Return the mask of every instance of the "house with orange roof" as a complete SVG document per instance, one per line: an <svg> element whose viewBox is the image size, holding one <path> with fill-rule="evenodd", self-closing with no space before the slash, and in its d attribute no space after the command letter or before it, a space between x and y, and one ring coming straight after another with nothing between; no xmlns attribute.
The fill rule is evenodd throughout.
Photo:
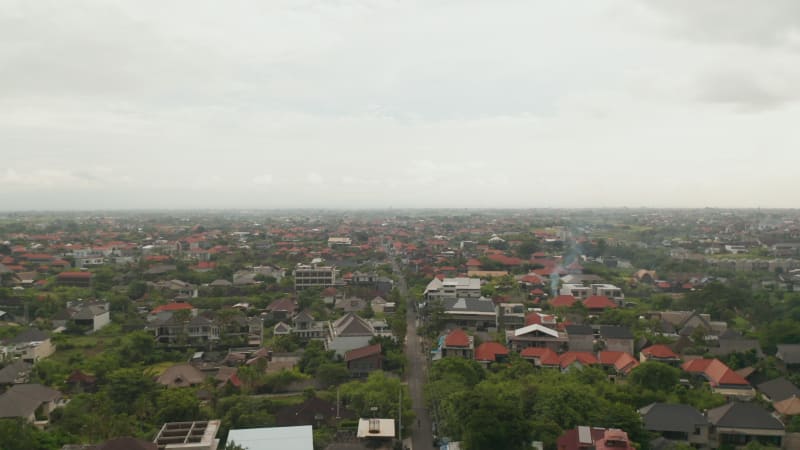
<svg viewBox="0 0 800 450"><path fill-rule="evenodd" d="M534 366L546 368L560 368L560 362L559 355L551 349L544 347L527 347L520 352L521 357L534 363Z"/></svg>
<svg viewBox="0 0 800 450"><path fill-rule="evenodd" d="M87 271L76 272L72 271L70 272L62 272L57 275L57 283L60 285L64 285L78 287L84 287L86 288L91 287L92 273Z"/></svg>
<svg viewBox="0 0 800 450"><path fill-rule="evenodd" d="M633 369L639 365L639 362L629 353L621 351L600 351L598 354L598 360L601 365L613 373L624 376L628 375Z"/></svg>
<svg viewBox="0 0 800 450"><path fill-rule="evenodd" d="M572 295L558 295L549 302L550 306L553 308L569 308L573 306L576 302L576 298Z"/></svg>
<svg viewBox="0 0 800 450"><path fill-rule="evenodd" d="M474 339L460 328L456 328L447 334L444 338L441 347L441 356L444 357L452 356L472 359L474 356Z"/></svg>
<svg viewBox="0 0 800 450"><path fill-rule="evenodd" d="M569 351L559 356L559 365L563 373L566 372L572 368L581 368L587 366L597 365L599 362L596 356L592 353L579 351Z"/></svg>
<svg viewBox="0 0 800 450"><path fill-rule="evenodd" d="M590 314L599 314L603 312L608 309L615 309L619 306L617 304L606 296L592 295L585 299L583 302L584 305Z"/></svg>
<svg viewBox="0 0 800 450"><path fill-rule="evenodd" d="M568 337L565 333L544 325L536 323L535 323L513 330L506 331L506 340L511 348L515 351L520 351L528 347L548 348L555 352L563 351L567 348L568 342Z"/></svg>
<svg viewBox="0 0 800 450"><path fill-rule="evenodd" d="M682 361L679 355L678 355L667 346L662 344L656 344L641 350L640 355L640 362L653 361L657 361L678 367Z"/></svg>
<svg viewBox="0 0 800 450"><path fill-rule="evenodd" d="M733 398L749 400L755 397L755 391L748 381L721 361L717 359L710 359L700 358L687 361L681 366L682 370L690 374L702 376L709 384L713 392L723 395L729 398Z"/></svg>
<svg viewBox="0 0 800 450"><path fill-rule="evenodd" d="M478 346L475 350L475 360L480 363L485 365L489 365L496 362L505 362L508 360L509 350L504 345L497 342L487 342Z"/></svg>

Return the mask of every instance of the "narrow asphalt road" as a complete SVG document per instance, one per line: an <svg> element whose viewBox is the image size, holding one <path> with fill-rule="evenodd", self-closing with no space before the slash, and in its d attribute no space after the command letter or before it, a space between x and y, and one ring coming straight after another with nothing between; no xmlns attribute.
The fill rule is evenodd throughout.
<svg viewBox="0 0 800 450"><path fill-rule="evenodd" d="M412 427L412 450L433 450L433 435L430 417L425 402L423 394L423 386L427 378L427 359L421 344L422 338L417 335L417 315L414 304L415 300L408 297L408 289L401 270L397 264L393 262L393 268L399 279L398 288L403 298L407 303L407 327L405 351L408 362L406 374L413 410L416 416Z"/></svg>

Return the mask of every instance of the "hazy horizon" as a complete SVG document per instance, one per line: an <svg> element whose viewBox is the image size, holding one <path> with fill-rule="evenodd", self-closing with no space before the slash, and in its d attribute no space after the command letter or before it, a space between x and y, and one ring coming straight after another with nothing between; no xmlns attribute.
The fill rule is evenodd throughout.
<svg viewBox="0 0 800 450"><path fill-rule="evenodd" d="M233 1L224 3L121 1L36 2L0 0L0 212L132 210L433 209L760 208L794 208L800 133L796 132L800 93L800 2L707 1L603 0L563 3L541 2L342 0Z"/></svg>

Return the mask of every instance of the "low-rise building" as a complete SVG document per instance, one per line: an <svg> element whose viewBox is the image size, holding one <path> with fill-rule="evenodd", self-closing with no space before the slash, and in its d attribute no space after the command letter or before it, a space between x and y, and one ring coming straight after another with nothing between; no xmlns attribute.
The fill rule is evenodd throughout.
<svg viewBox="0 0 800 450"><path fill-rule="evenodd" d="M0 396L0 418L21 418L31 423L46 424L50 414L55 408L63 405L62 394L58 391L40 384L15 384Z"/></svg>
<svg viewBox="0 0 800 450"><path fill-rule="evenodd" d="M701 358L687 361L680 367L686 372L692 374L699 375L706 379L709 383L713 392L732 398L747 400L752 399L755 395L754 389L750 386L749 382L718 359L705 359Z"/></svg>
<svg viewBox="0 0 800 450"><path fill-rule="evenodd" d="M440 347L441 357L447 357L449 356L470 359L474 358L474 339L461 329L457 327L445 336Z"/></svg>
<svg viewBox="0 0 800 450"><path fill-rule="evenodd" d="M352 376L357 377L364 377L369 375L369 373L382 369L382 363L383 359L381 345L376 344L347 351L344 356L345 363Z"/></svg>
<svg viewBox="0 0 800 450"><path fill-rule="evenodd" d="M57 283L60 285L87 288L91 287L92 277L92 273L87 271L81 271L77 272L62 272L57 275Z"/></svg>
<svg viewBox="0 0 800 450"><path fill-rule="evenodd" d="M555 352L561 352L565 350L569 341L566 334L555 329L547 327L543 325L535 323L512 331L506 331L506 340L513 351L521 351L527 348L547 348Z"/></svg>
<svg viewBox="0 0 800 450"><path fill-rule="evenodd" d="M53 354L56 348L48 334L38 329L31 328L20 333L15 336L4 341L0 348L0 359L7 360L14 360L18 359L32 364Z"/></svg>
<svg viewBox="0 0 800 450"><path fill-rule="evenodd" d="M312 425L303 425L301 426L275 427L270 427L239 429L233 429L229 431L227 441L229 444L234 443L249 450L272 450L276 449L285 450L314 450Z"/></svg>
<svg viewBox="0 0 800 450"><path fill-rule="evenodd" d="M219 440L216 436L220 426L220 420L211 420L209 421L177 422L165 423L161 428L153 441L158 447L159 450L217 450L219 445Z"/></svg>
<svg viewBox="0 0 800 450"><path fill-rule="evenodd" d="M370 341L374 337L379 336L392 337L391 332L383 327L376 329L372 322L364 319L353 313L348 313L334 321L328 322L326 341L326 349L335 351L337 355L343 356L348 351L359 348L368 346ZM376 324L380 325L379 321L375 321Z"/></svg>
<svg viewBox="0 0 800 450"><path fill-rule="evenodd" d="M626 432L619 429L607 429L595 427L583 426L579 426L573 429L567 430L557 439L557 450L634 450Z"/></svg>
<svg viewBox="0 0 800 450"><path fill-rule="evenodd" d="M711 447L716 448L723 446L742 448L751 442L756 441L762 444L774 446L778 448L782 447L785 434L784 424L762 407L753 402L732 402L723 406L709 410L707 414L707 418L711 425L710 435Z"/></svg>
<svg viewBox="0 0 800 450"><path fill-rule="evenodd" d="M640 409L639 412L642 418L645 430L657 434L670 441L683 443L697 447L706 448L709 444L709 431L710 425L706 417L692 406L680 404L653 403Z"/></svg>
<svg viewBox="0 0 800 450"><path fill-rule="evenodd" d="M456 299L460 298L469 299L476 299L481 297L481 290L480 279L474 278L459 277L457 278L443 278L445 279L434 278L427 286L424 292L425 299Z"/></svg>
<svg viewBox="0 0 800 450"><path fill-rule="evenodd" d="M496 312L494 303L488 298L478 297L480 298L445 298L441 300L446 318L446 325L452 327L461 327L481 331L493 331L496 324Z"/></svg>

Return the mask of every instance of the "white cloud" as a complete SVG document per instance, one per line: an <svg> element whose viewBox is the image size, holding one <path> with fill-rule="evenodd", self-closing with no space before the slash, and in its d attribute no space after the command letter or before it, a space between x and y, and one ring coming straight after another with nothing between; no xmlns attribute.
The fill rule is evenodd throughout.
<svg viewBox="0 0 800 450"><path fill-rule="evenodd" d="M306 179L307 182L313 185L319 185L323 184L325 180L324 179L321 175L315 172L311 172L307 174Z"/></svg>
<svg viewBox="0 0 800 450"><path fill-rule="evenodd" d="M269 185L273 183L273 176L270 174L263 174L252 178L252 183L256 185Z"/></svg>
<svg viewBox="0 0 800 450"><path fill-rule="evenodd" d="M780 0L766 8L758 2L639 2L600 0L573 5L556 2L471 2L388 1L229 2L224 5L179 1L166 4L82 0L76 3L4 1L0 27L0 208L172 207L411 206L796 206L786 194L795 188L788 176L755 167L794 167L800 138L794 130L800 99L796 1ZM266 198L247 196L254 186L279 186L283 195ZM748 179L747 190L732 174Z"/></svg>

